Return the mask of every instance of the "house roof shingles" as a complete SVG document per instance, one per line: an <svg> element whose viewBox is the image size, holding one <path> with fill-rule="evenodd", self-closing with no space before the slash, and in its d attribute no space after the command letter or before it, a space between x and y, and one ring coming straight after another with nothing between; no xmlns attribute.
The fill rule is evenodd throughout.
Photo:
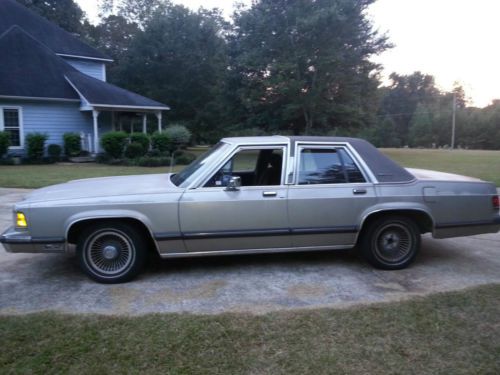
<svg viewBox="0 0 500 375"><path fill-rule="evenodd" d="M66 73L67 79L91 106L114 107L148 107L162 109L170 109L163 104L111 84L107 83L86 75L78 71L74 71Z"/></svg>
<svg viewBox="0 0 500 375"><path fill-rule="evenodd" d="M79 100L79 96L65 80L64 74L74 69L61 58L56 55L49 49L37 41L18 26L14 26L0 38L0 84L0 96L69 99Z"/></svg>
<svg viewBox="0 0 500 375"><path fill-rule="evenodd" d="M80 72L54 53L46 46L40 43L24 30L18 26L13 26L0 37L0 51L6 51L0 54L0 97L10 97L73 100L77 101L81 99L79 94L92 105L98 105L102 107L127 107L132 108L169 110L168 106L150 99L86 75Z"/></svg>
<svg viewBox="0 0 500 375"><path fill-rule="evenodd" d="M36 36L37 40L45 45L57 54L95 59L106 60L111 61L111 59L99 51L83 42L68 32L39 15L20 4L14 0L0 0L0 35L4 33L14 25L19 26L31 35Z"/></svg>

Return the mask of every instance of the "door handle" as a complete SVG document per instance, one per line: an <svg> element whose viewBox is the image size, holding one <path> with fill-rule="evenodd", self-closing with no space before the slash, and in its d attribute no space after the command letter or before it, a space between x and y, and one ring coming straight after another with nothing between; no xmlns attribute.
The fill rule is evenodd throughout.
<svg viewBox="0 0 500 375"><path fill-rule="evenodd" d="M353 194L358 195L365 194L367 193L366 189L353 189Z"/></svg>
<svg viewBox="0 0 500 375"><path fill-rule="evenodd" d="M277 196L277 192L273 191L265 191L262 193L263 197L272 197Z"/></svg>

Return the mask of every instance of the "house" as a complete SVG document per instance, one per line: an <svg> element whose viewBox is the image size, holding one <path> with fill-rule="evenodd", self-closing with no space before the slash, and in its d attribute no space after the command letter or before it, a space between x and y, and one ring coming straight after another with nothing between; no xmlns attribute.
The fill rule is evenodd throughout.
<svg viewBox="0 0 500 375"><path fill-rule="evenodd" d="M162 116L163 111L170 110L168 106L106 82L106 64L113 61L97 50L84 43L76 37L21 5L14 0L0 0L0 131L10 132L11 138L10 154L24 154L24 137L31 132L40 132L48 135L47 144L63 144L62 135L67 132L81 133L83 148L95 154L99 152L99 136L111 130L138 131L147 132L148 116L157 125L157 129L161 132Z"/></svg>

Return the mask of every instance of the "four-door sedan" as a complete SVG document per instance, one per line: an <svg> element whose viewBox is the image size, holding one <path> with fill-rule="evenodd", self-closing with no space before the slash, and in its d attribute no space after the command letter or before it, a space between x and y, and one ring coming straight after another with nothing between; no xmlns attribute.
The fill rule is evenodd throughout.
<svg viewBox="0 0 500 375"><path fill-rule="evenodd" d="M65 252L74 245L82 268L92 279L105 283L116 283L130 280L140 272L149 251L155 251L163 258L234 254L340 249L348 249L357 245L368 262L381 269L400 269L409 265L417 255L421 234L430 232L436 239L500 231L499 199L494 185L477 179L438 172L402 168L365 141L353 138L272 136L268 137L226 138L179 173L136 176L97 178L74 181L37 190L15 205L13 226L0 237L5 249L10 252Z"/></svg>

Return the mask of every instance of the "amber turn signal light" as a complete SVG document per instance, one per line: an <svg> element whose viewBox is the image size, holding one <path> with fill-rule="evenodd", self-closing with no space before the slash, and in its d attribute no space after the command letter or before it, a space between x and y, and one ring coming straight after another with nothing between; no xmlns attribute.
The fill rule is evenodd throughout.
<svg viewBox="0 0 500 375"><path fill-rule="evenodd" d="M21 227L23 228L27 227L27 223L25 215L21 212L17 212L16 215L16 225L17 227Z"/></svg>

